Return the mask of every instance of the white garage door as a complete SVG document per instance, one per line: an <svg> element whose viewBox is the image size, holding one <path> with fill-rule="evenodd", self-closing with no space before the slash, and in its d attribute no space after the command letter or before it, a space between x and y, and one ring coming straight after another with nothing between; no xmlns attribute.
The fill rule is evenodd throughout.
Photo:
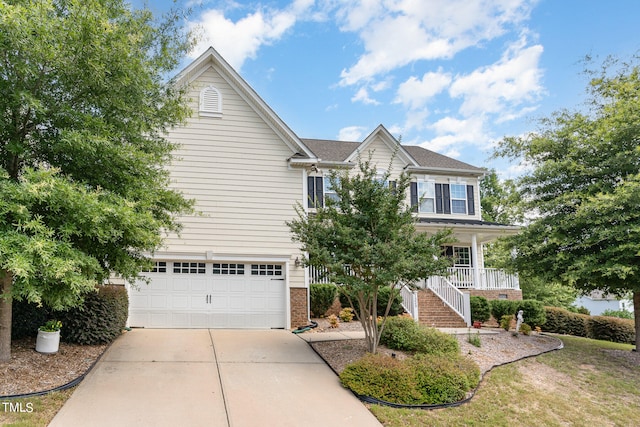
<svg viewBox="0 0 640 427"><path fill-rule="evenodd" d="M130 290L129 325L133 327L164 328L286 328L286 295L284 266L280 264L254 263L211 263L174 261L176 262L157 262L153 271L144 274L152 280L149 285L142 283Z"/></svg>

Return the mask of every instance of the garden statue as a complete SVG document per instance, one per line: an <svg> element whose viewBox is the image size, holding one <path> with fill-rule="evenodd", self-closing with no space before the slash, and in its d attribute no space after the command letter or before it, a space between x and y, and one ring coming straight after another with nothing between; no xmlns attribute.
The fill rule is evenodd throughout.
<svg viewBox="0 0 640 427"><path fill-rule="evenodd" d="M523 322L523 310L519 310L517 314L517 318L516 331L517 333L520 329L520 327Z"/></svg>

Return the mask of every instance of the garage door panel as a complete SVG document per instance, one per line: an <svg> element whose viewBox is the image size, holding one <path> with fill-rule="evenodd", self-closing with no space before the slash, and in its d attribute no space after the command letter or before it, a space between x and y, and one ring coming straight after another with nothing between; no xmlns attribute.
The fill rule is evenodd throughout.
<svg viewBox="0 0 640 427"><path fill-rule="evenodd" d="M286 289L283 267L279 265L263 264L165 262L164 271L149 273L150 285L140 284L138 291L134 288L130 290L130 308L129 325L158 328L282 328L286 326Z"/></svg>

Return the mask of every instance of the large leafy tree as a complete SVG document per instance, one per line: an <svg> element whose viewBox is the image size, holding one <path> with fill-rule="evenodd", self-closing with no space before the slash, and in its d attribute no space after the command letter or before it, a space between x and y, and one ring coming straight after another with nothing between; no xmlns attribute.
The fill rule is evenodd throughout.
<svg viewBox="0 0 640 427"><path fill-rule="evenodd" d="M178 16L173 12L157 22L148 10L133 11L121 0L22 0L0 2L0 280L0 361L10 358L11 306L12 299L24 299L60 310L80 303L82 296L114 274L133 280L149 261L144 256L160 246L163 232L179 230L175 215L190 211L191 203L169 188L165 165L170 159L174 146L165 139L165 130L185 120L188 112L182 93L164 80L164 76L178 65L178 60L191 46L190 36L180 31Z"/></svg>
<svg viewBox="0 0 640 427"><path fill-rule="evenodd" d="M522 137L503 139L497 154L527 161L532 166L531 172L519 179L520 191L527 205L536 215L520 235L512 239L519 251L515 260L519 270L532 272L571 285L584 292L597 289L618 294L632 293L635 307L636 347L640 336L640 68L636 58L626 64L616 60L608 60L590 75L588 110L580 112L561 111L542 121L541 131Z"/></svg>
<svg viewBox="0 0 640 427"><path fill-rule="evenodd" d="M389 185L389 171L381 178L370 160L359 162L359 170L352 173L348 170L334 171L331 175L331 184L337 195L336 200L327 198L324 207L318 207L315 213L307 213L301 206L297 206L298 218L288 223L292 231L294 241L302 242L302 250L310 255L305 264L326 269L328 278L333 282L340 284L339 290L357 301L358 316L363 326L369 351L375 354L393 298L390 298L380 327L377 321L377 301L380 288L390 285L393 295L402 283L410 285L419 279L443 272L451 261L441 255L441 245L452 238L449 230L432 235L416 232L415 221L411 208L406 203L406 192L410 182L409 175L403 174L394 184Z"/></svg>

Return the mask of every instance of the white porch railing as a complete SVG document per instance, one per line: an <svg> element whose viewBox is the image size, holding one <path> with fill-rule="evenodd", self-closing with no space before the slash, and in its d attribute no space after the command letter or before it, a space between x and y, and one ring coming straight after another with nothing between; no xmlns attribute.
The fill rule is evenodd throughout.
<svg viewBox="0 0 640 427"><path fill-rule="evenodd" d="M417 321L419 319L418 314L418 299L417 292L406 285L402 285L400 289L400 293L402 301L401 304L405 311L411 315L413 319Z"/></svg>
<svg viewBox="0 0 640 427"><path fill-rule="evenodd" d="M476 274L473 267L453 267L448 269L446 279L454 286L458 288L483 289L486 290L520 290L518 275L508 274L503 270L488 268L482 269L478 269L478 280L476 280ZM429 283L433 280L438 280L437 277L431 277L425 282Z"/></svg>
<svg viewBox="0 0 640 427"><path fill-rule="evenodd" d="M462 292L448 280L445 278L440 276L431 278L426 283L427 288L436 294L446 304L464 320L467 326L471 326L470 294Z"/></svg>

